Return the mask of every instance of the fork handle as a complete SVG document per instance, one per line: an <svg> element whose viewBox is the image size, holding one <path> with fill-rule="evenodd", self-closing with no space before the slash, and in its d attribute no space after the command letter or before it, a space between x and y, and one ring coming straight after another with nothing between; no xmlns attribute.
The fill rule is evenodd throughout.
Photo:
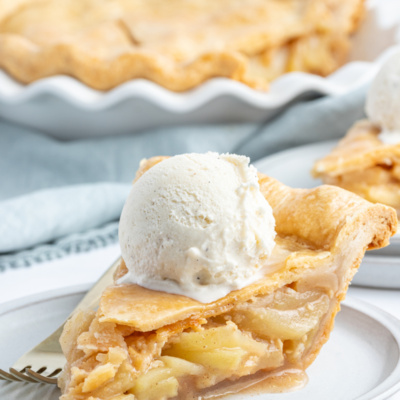
<svg viewBox="0 0 400 400"><path fill-rule="evenodd" d="M71 316L76 310L81 309L94 309L98 306L100 301L101 295L105 288L113 283L113 276L115 272L121 261L121 257L119 257L108 269L95 284L83 298L75 308L70 315Z"/></svg>

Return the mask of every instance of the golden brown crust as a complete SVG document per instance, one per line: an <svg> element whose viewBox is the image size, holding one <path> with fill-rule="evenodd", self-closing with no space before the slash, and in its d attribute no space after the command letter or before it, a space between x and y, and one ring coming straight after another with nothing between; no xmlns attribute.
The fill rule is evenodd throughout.
<svg viewBox="0 0 400 400"><path fill-rule="evenodd" d="M326 183L338 186L354 192L372 202L379 202L394 207L400 216L400 144L390 145L385 144L379 139L380 129L368 120L362 120L353 125L346 135L328 155L316 162L312 170L313 176L321 179Z"/></svg>
<svg viewBox="0 0 400 400"><path fill-rule="evenodd" d="M175 0L165 3L158 0L140 1L119 0L112 2L101 0L22 0L11 2L0 0L0 66L23 83L58 74L72 75L95 89L107 90L131 79L146 78L171 90L180 91L192 88L213 77L228 77L259 89L266 89L269 81L288 71L299 70L325 75L330 73L344 62L349 46L348 36L356 29L363 14L365 0L290 0L282 2L270 0L249 0L244 8L242 3L225 0L216 3L210 0L200 2Z"/></svg>
<svg viewBox="0 0 400 400"><path fill-rule="evenodd" d="M276 222L276 228L279 235L294 236L312 244L317 249L325 249L334 252L339 250L356 225L356 222L373 229L377 232L366 245L369 250L389 245L389 239L396 231L398 225L392 208L378 204L374 205L347 191L333 186L326 185L311 189L292 189L269 177L259 173L261 190L273 209Z"/></svg>
<svg viewBox="0 0 400 400"><path fill-rule="evenodd" d="M84 352L77 348L76 344L79 336L84 332L88 331L95 314L93 311L79 311L74 314L66 323L63 330L63 333L60 339L60 342L63 353L67 355L72 359L78 359L84 356ZM65 391L69 381L71 377L70 375L70 371L65 371L60 380L59 378L58 384L61 390Z"/></svg>
<svg viewBox="0 0 400 400"><path fill-rule="evenodd" d="M368 120L363 120L354 124L350 129L346 135L328 155L315 163L312 172L315 177L322 177L328 174L334 176L342 175L347 173L366 170L377 165L384 165L389 166L398 159L400 158L400 144L396 145L386 145L378 138L381 129Z"/></svg>

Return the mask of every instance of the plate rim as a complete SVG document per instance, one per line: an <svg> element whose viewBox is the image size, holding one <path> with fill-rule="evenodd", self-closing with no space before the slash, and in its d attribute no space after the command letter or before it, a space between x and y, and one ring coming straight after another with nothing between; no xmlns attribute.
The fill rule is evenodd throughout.
<svg viewBox="0 0 400 400"><path fill-rule="evenodd" d="M371 318L382 325L390 333L397 344L399 357L396 365L388 377L383 381L370 391L353 400L382 400L387 399L391 396L400 391L400 320L384 310L374 305L362 300L358 299L355 297L348 296L341 304L361 313Z"/></svg>
<svg viewBox="0 0 400 400"><path fill-rule="evenodd" d="M398 347L398 351L399 357L394 368L387 377L370 391L353 400L382 400L387 399L394 394L400 391L400 320L384 310L369 303L352 296L347 296L345 300L341 303L341 309L348 308L361 313L365 316L369 317L374 321L384 327L392 336ZM82 294L89 290L92 284L80 284L65 287L61 289L55 289L38 293L0 304L0 318L7 314L30 305L53 300L59 298Z"/></svg>
<svg viewBox="0 0 400 400"><path fill-rule="evenodd" d="M87 283L75 285L70 285L63 287L55 289L48 290L37 293L32 294L8 301L6 302L0 303L0 318L4 315L30 305L36 304L55 299L60 298L66 297L79 294L84 294L93 286L94 282L92 283Z"/></svg>
<svg viewBox="0 0 400 400"><path fill-rule="evenodd" d="M394 267L400 267L400 257L392 256L377 255L371 254L366 254L363 259L365 260L366 259L371 262L382 263L388 264L391 268Z"/></svg>

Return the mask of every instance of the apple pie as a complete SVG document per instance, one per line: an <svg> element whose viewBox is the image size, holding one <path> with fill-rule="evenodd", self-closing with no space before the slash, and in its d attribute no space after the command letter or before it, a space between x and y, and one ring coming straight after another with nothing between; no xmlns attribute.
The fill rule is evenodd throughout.
<svg viewBox="0 0 400 400"><path fill-rule="evenodd" d="M367 119L356 123L347 134L327 156L315 163L312 172L313 176L322 179L325 183L338 186L353 192L374 203L383 203L396 209L398 216L400 216L400 144L385 144L379 137L382 129Z"/></svg>
<svg viewBox="0 0 400 400"><path fill-rule="evenodd" d="M269 81L286 72L301 71L327 75L343 64L349 49L349 37L358 27L364 11L364 0L249 0L245 2L234 0L171 0L167 1L151 0L0 0L0 67L23 83L29 83L41 78L61 74L70 75L96 89L107 90L131 79L145 78L173 91L186 91L213 77L228 77L258 89L266 89Z"/></svg>
<svg viewBox="0 0 400 400"><path fill-rule="evenodd" d="M365 251L386 246L397 228L397 219L394 210L384 205L372 204L356 195L336 187L324 186L313 189L292 189L265 175L259 174L260 189L272 208L276 222L276 247L264 266L266 273L260 280L210 303L201 303L185 296L150 290L134 284L115 284L105 289L97 312L77 312L66 324L61 340L67 362L59 382L63 400L146 400L198 398L234 393L261 383L271 391L281 391L286 388L304 385L305 371L328 338L348 286L360 263ZM155 158L142 163L136 179L140 179L142 173L163 159ZM116 273L115 282L127 272L123 260Z"/></svg>

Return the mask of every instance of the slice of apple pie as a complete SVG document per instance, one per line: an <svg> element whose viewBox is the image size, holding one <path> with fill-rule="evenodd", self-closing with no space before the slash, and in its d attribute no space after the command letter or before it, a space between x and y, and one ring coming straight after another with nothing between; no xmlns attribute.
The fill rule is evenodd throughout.
<svg viewBox="0 0 400 400"><path fill-rule="evenodd" d="M115 284L107 288L103 294L97 312L78 312L67 323L60 341L68 362L58 383L63 393L61 400L148 400L198 398L234 393L262 382L272 391L280 391L288 387L303 386L305 377L305 370L313 361L328 338L348 286L360 263L365 251L386 246L397 228L397 219L394 210L384 205L372 204L356 195L336 187L324 186L308 190L290 188L260 173L258 179L261 192L272 208L276 224L275 246L270 256L264 261L263 274L259 279L212 302L204 303L182 295L153 290L132 283L119 283L129 271L122 260L115 277ZM162 158L154 158L142 163L134 186L138 183Z"/></svg>
<svg viewBox="0 0 400 400"><path fill-rule="evenodd" d="M0 0L0 66L21 82L29 83L41 78L61 74L73 76L95 89L107 90L132 79L141 78L147 79L173 91L182 91L190 89L213 77L224 77L236 80L258 89L267 89L269 81L286 72L301 70L326 76L344 63L350 46L350 36L358 27L364 11L364 0L248 0L244 2L236 0L170 0L166 1L152 0Z"/></svg>
<svg viewBox="0 0 400 400"><path fill-rule="evenodd" d="M330 154L315 163L312 172L313 176L322 179L325 183L338 186L353 192L374 203L383 203L396 209L398 216L400 216L400 144L386 144L380 138L381 128L367 119L356 123L332 151Z"/></svg>
<svg viewBox="0 0 400 400"><path fill-rule="evenodd" d="M316 162L312 171L313 176L321 179L326 183L336 185L351 191L374 203L382 203L395 208L400 218L400 120L399 116L400 98L398 94L398 90L400 75L400 52L395 52L385 62L373 80L367 94L365 110L368 119L359 121L353 125L331 153Z"/></svg>

